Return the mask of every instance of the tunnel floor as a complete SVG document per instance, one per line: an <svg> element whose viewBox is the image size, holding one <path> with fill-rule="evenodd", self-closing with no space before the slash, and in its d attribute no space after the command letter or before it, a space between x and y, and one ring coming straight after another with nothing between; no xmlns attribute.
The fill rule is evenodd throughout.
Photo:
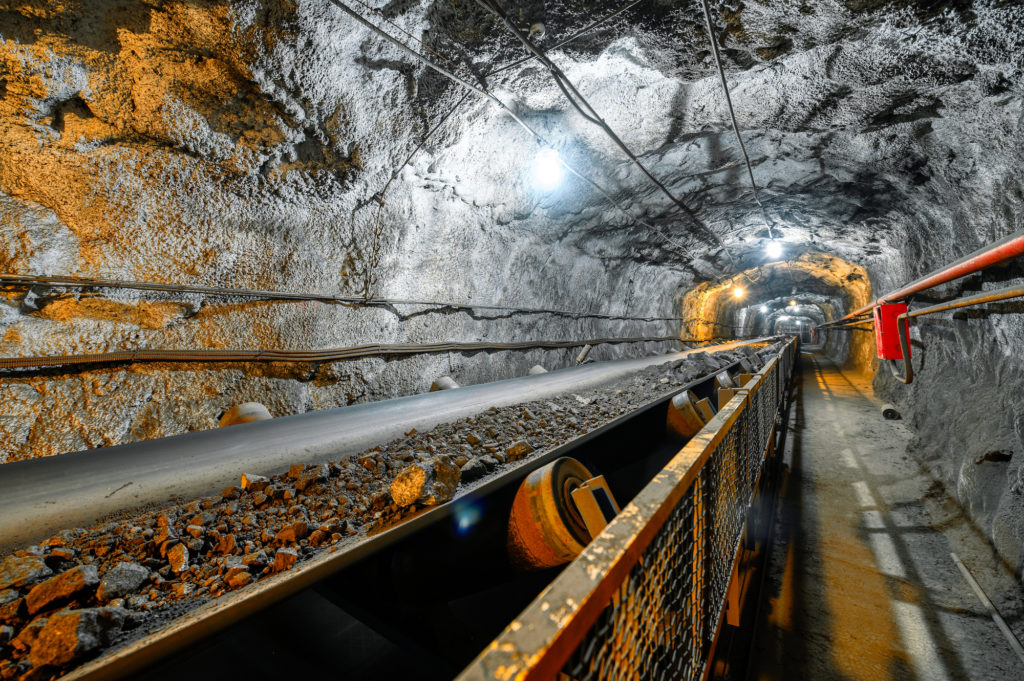
<svg viewBox="0 0 1024 681"><path fill-rule="evenodd" d="M1024 678L1024 665L1013 652L949 556L955 551L975 576L1019 638L1024 634L1019 585L939 482L906 451L912 433L902 422L883 420L868 377L842 371L823 355L804 354L791 436L792 451L787 453L788 476L776 526L773 553L751 661L752 680L805 679L955 681L961 679L1007 680Z"/></svg>

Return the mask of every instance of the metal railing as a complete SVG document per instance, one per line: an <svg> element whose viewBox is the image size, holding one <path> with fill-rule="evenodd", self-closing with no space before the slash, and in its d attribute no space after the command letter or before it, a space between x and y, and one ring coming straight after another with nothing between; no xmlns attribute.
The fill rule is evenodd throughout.
<svg viewBox="0 0 1024 681"><path fill-rule="evenodd" d="M776 419L783 407L797 347L792 339L775 355L586 548L458 677L459 681L554 679L561 681L615 680L646 681L655 679L694 680L703 678L724 616L745 527L767 453L772 452Z"/></svg>

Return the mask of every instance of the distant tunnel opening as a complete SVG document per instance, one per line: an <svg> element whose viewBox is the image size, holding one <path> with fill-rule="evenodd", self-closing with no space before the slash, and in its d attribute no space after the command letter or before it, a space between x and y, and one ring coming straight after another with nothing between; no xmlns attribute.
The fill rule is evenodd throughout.
<svg viewBox="0 0 1024 681"><path fill-rule="evenodd" d="M702 284L682 295L680 307L683 318L681 336L703 341L729 337L743 337L783 333L800 335L805 343L823 346L823 351L836 361L864 371L872 367L873 346L867 333L835 329L827 333L814 330L821 324L838 319L871 300L872 291L867 274L863 267L829 254L809 252L785 261L765 262L748 267L735 275Z"/></svg>

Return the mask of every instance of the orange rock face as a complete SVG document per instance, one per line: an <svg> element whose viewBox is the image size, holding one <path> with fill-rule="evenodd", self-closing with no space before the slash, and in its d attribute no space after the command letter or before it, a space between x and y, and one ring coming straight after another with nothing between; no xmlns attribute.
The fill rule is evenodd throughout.
<svg viewBox="0 0 1024 681"><path fill-rule="evenodd" d="M41 611L72 600L77 596L97 586L100 582L96 567L89 565L82 565L68 570L37 585L26 595L26 604L29 614L34 614Z"/></svg>

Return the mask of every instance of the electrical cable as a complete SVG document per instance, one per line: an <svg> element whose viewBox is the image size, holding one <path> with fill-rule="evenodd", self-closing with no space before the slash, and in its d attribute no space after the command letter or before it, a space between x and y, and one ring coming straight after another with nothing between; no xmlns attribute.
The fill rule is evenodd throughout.
<svg viewBox="0 0 1024 681"><path fill-rule="evenodd" d="M378 203L381 203L389 185L405 167L443 123L467 100L468 92L462 98L451 107L422 139L406 159L391 175L385 186L377 196ZM582 36L620 14L630 9L644 0L632 0L634 1L613 11L604 17L595 21L552 46L549 50L560 48ZM537 58L531 54L525 57L506 64L491 71L483 76L484 80L529 61ZM453 63L449 59L445 58L421 40L405 31L392 22L388 21L405 33L449 63ZM380 14L380 10L373 9L360 0L356 0L362 5Z"/></svg>
<svg viewBox="0 0 1024 681"><path fill-rule="evenodd" d="M766 227L769 233L769 238L774 240L774 233L766 212L759 195L759 189L754 177L751 162L738 126L722 61L717 42L715 38L710 8L708 0L702 0L708 35L717 69L719 74L733 129L745 162L754 195L755 200L759 207Z"/></svg>
<svg viewBox="0 0 1024 681"><path fill-rule="evenodd" d="M525 122L506 104L486 89L471 83L420 54L366 19L340 0L330 0L330 2L368 29L382 37L428 67L465 88L493 102L503 111L539 142L550 147L550 142ZM680 255L686 256L687 248L645 221L635 216L624 208L610 194L594 181L585 176L559 157L560 164L573 175L589 184L596 189L618 209L634 222L646 228L669 243L680 249ZM731 254L719 240L720 244L731 259Z"/></svg>
<svg viewBox="0 0 1024 681"><path fill-rule="evenodd" d="M193 286L134 281L85 278L67 276L17 275L0 273L0 286L25 286L38 285L83 288L105 288L231 296L272 300L313 301L349 305L359 307L377 307L401 305L415 305L460 310L486 310L524 314L547 314L578 319L586 318L627 321L681 321L683 317L618 315L603 313L582 313L549 308L525 308L497 305L404 299L365 298L352 296L338 296L280 291L201 286Z"/></svg>
<svg viewBox="0 0 1024 681"><path fill-rule="evenodd" d="M593 108L554 62L524 34L498 5L492 0L476 0L479 5L496 16L506 27L550 72L556 84L572 107L586 120L602 129L606 134L644 175L688 217L695 227L723 249L735 266L731 253L715 232L705 225L687 205L668 190L666 186L647 169L639 159Z"/></svg>
<svg viewBox="0 0 1024 681"><path fill-rule="evenodd" d="M595 21L566 38L546 49L549 52L560 48L573 41L597 27L605 23L616 16L630 9L644 0L634 0L628 4L613 11L604 17ZM492 76L504 71L515 67L536 58L536 55L530 55L505 65L489 73L486 77Z"/></svg>
<svg viewBox="0 0 1024 681"><path fill-rule="evenodd" d="M462 352L571 348L590 345L677 341L689 342L676 336L634 337L602 338L562 341L533 341L500 343L476 342L450 342L415 344L371 344L318 351L213 349L203 350L166 350L162 349L118 351L107 353L0 358L0 369L18 369L110 363L193 362L259 362L322 363L376 356L392 356Z"/></svg>

